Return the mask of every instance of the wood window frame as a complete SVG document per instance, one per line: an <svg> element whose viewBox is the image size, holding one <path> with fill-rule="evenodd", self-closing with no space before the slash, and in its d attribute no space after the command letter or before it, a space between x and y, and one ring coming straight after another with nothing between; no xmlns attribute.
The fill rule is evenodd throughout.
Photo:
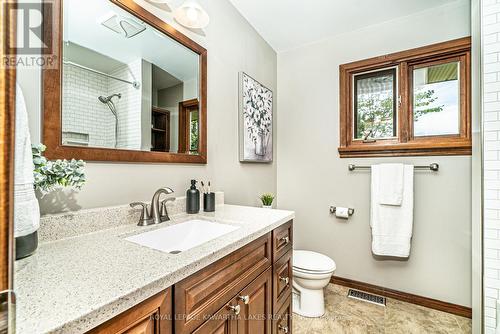
<svg viewBox="0 0 500 334"><path fill-rule="evenodd" d="M467 37L368 59L340 65L340 145L338 149L341 158L360 157L412 156L455 155L471 155L472 151L471 128L471 73L470 69L471 61L471 37ZM413 110L412 106L413 72L415 68L453 61L454 59L460 60L460 135L443 135L415 137L413 133ZM379 139L374 142L364 142L360 140L354 140L354 85L354 76L362 73L386 69L392 67L397 67L397 90L400 97L397 109L397 138Z"/></svg>
<svg viewBox="0 0 500 334"><path fill-rule="evenodd" d="M180 102L179 105L178 129L179 133L178 146L178 152L187 154L190 153L190 137L191 133L190 124L190 114L193 109L199 110L199 104L197 99L193 99Z"/></svg>

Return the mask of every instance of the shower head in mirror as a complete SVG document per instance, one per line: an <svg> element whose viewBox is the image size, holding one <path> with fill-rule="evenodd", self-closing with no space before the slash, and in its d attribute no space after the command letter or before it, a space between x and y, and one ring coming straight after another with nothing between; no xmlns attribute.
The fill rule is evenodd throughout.
<svg viewBox="0 0 500 334"><path fill-rule="evenodd" d="M104 96L100 96L98 97L99 101L105 104L111 102L113 97L119 97L117 98L121 99L121 93L116 93L118 94L113 94L109 96L105 97Z"/></svg>
<svg viewBox="0 0 500 334"><path fill-rule="evenodd" d="M99 101L107 106L113 115L115 119L115 126L114 131L115 141L114 146L118 148L118 133L119 123L117 109L115 105L112 100L114 97L118 97L118 99L121 99L121 93L117 93L106 97L102 96L99 96L98 99Z"/></svg>

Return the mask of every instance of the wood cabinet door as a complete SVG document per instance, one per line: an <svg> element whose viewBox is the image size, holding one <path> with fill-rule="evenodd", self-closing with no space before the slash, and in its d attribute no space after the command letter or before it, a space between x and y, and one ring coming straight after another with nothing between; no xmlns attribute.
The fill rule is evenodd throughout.
<svg viewBox="0 0 500 334"><path fill-rule="evenodd" d="M119 315L87 333L92 334L172 334L172 315L171 311L172 305L172 289L170 288L152 297Z"/></svg>
<svg viewBox="0 0 500 334"><path fill-rule="evenodd" d="M237 315L230 308L231 304L232 305L238 304L234 301L228 304L221 309L191 334L237 334Z"/></svg>
<svg viewBox="0 0 500 334"><path fill-rule="evenodd" d="M237 297L241 312L238 317L238 334L271 334L272 302L272 268L269 268L246 287Z"/></svg>
<svg viewBox="0 0 500 334"><path fill-rule="evenodd" d="M218 261L204 268L180 282L176 283L174 288L175 314L174 326L176 334L187 334L191 333L205 322L205 320L217 312L236 296L268 268L272 265L271 244L271 232L246 245Z"/></svg>
<svg viewBox="0 0 500 334"><path fill-rule="evenodd" d="M125 334L156 334L155 327L155 321L151 318L153 317L149 317L144 320L138 324L135 325L124 332L122 333Z"/></svg>

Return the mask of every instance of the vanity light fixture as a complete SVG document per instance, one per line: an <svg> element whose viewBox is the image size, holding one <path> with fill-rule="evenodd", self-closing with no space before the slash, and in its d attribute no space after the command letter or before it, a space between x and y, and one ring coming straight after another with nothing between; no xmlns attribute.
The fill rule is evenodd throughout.
<svg viewBox="0 0 500 334"><path fill-rule="evenodd" d="M180 24L188 28L197 29L202 29L206 27L209 23L209 17L205 10L203 9L197 1L193 0L186 0L182 5L175 10L174 15L175 20Z"/></svg>

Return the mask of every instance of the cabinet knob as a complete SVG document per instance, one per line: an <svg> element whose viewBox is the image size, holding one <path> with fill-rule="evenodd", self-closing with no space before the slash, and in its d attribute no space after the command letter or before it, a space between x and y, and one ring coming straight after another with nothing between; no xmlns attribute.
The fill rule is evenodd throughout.
<svg viewBox="0 0 500 334"><path fill-rule="evenodd" d="M284 282L287 286L289 283L289 277L285 277L279 276L279 280L282 282Z"/></svg>
<svg viewBox="0 0 500 334"><path fill-rule="evenodd" d="M238 299L242 301L245 305L249 304L250 299L251 298L247 295L243 296L238 296Z"/></svg>
<svg viewBox="0 0 500 334"><path fill-rule="evenodd" d="M279 330L286 334L290 331L289 330L287 326L285 326L279 325L278 328Z"/></svg>
<svg viewBox="0 0 500 334"><path fill-rule="evenodd" d="M236 305L236 306L229 305L228 307L235 315L239 315L241 310L240 305Z"/></svg>
<svg viewBox="0 0 500 334"><path fill-rule="evenodd" d="M286 244L288 244L290 241L289 236L285 236L287 237L283 237L279 240Z"/></svg>

